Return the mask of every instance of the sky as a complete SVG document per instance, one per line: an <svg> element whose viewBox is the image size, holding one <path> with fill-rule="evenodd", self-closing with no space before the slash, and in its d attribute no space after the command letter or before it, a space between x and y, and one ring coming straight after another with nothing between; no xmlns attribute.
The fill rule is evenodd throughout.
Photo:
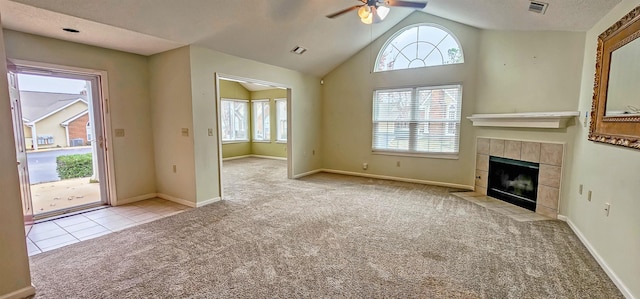
<svg viewBox="0 0 640 299"><path fill-rule="evenodd" d="M21 91L39 91L61 93L79 94L85 87L86 81L82 80L71 79L25 74L18 74L18 86Z"/></svg>

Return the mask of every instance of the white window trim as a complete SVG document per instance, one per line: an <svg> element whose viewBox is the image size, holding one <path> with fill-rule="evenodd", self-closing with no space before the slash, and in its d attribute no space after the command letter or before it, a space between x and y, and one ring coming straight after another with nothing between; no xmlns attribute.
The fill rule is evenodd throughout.
<svg viewBox="0 0 640 299"><path fill-rule="evenodd" d="M456 122L460 124L459 128L460 132L458 132L458 151L454 153L423 152L386 149L374 149L373 144L375 140L375 130L374 132L375 121L373 121L374 110L375 108L373 104L374 98L372 98L372 107L371 114L372 118L371 129L371 152L376 155L399 156L444 159L450 159L455 160L459 159L462 122L462 113L461 113L463 101L463 85L461 81L457 83L451 83L439 85L409 86L394 88L382 88L373 90L373 97L375 97L375 93L379 91L394 91L411 90L412 94L412 98L416 96L415 93L421 89L442 89L459 86L460 90L460 119Z"/></svg>
<svg viewBox="0 0 640 299"><path fill-rule="evenodd" d="M385 72L406 70L411 68L398 69L386 70L377 70L378 63L384 51L387 47L393 40L404 32L414 27L424 26L428 26L437 28L442 30L449 34L456 42L459 47L461 58L462 56L462 61L457 63L437 65L438 66L444 66L453 65L464 64L465 60L464 56L465 57L462 45L460 41L456 35L450 30L448 28L436 23L419 23L415 24L409 25L397 31L389 37L380 49L375 59L372 72L376 73L379 72ZM435 66L420 67L422 68L435 67Z"/></svg>
<svg viewBox="0 0 640 299"><path fill-rule="evenodd" d="M223 141L221 137L222 144L244 143L246 143L250 142L250 137L248 136L250 133L250 102L251 101L243 99L221 98L220 100L221 106L223 101L242 102L247 104L247 113L249 114L247 117L246 123L247 129L247 138L245 139L224 140Z"/></svg>
<svg viewBox="0 0 640 299"><path fill-rule="evenodd" d="M287 103L287 99L285 98L278 98L273 101L275 101L276 117L276 143L282 143L286 144L287 142L287 138L283 139L279 138L280 134L279 129L279 124L278 105L279 102L284 102L285 107L288 111ZM285 122L288 122L287 115L285 112ZM288 132L284 135L287 136Z"/></svg>
<svg viewBox="0 0 640 299"><path fill-rule="evenodd" d="M256 100L251 100L251 141L257 143L271 143L272 138L271 137L271 111L272 107L271 106L270 99L254 99ZM269 105L269 116L268 114L269 122L269 134L268 139L255 139L256 119L256 114L255 116L256 111L254 109L254 103L268 103Z"/></svg>

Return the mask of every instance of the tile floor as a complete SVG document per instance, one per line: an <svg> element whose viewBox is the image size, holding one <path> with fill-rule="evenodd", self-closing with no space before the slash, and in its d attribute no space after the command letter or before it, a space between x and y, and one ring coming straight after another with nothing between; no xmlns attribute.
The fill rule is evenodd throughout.
<svg viewBox="0 0 640 299"><path fill-rule="evenodd" d="M145 223L182 212L191 208L158 198L155 198L126 205L105 208L71 216L38 223L33 226L27 237L27 245L29 256L104 235L140 224Z"/></svg>
<svg viewBox="0 0 640 299"><path fill-rule="evenodd" d="M552 220L552 219L529 210L497 199L474 192L454 192L452 194L458 197L474 203L496 212L521 222L529 221Z"/></svg>

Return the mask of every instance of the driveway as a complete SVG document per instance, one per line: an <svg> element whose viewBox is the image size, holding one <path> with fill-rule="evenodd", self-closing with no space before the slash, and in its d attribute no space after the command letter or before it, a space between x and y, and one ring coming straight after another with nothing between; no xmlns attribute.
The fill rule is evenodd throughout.
<svg viewBox="0 0 640 299"><path fill-rule="evenodd" d="M83 147L79 148L73 148L32 152L27 153L27 160L29 172L29 176L30 184L35 184L47 182L58 181L60 180L56 170L56 157L66 155L90 153L92 149L89 147Z"/></svg>

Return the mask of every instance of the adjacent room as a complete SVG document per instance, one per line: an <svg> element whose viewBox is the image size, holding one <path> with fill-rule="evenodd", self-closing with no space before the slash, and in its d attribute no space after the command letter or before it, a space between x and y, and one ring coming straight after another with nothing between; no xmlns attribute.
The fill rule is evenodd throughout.
<svg viewBox="0 0 640 299"><path fill-rule="evenodd" d="M638 0L565 1L375 0L277 1L157 1L0 0L0 64L6 74L0 95L0 298L268 298L275 297L424 298L640 298L640 201L634 186L640 185L640 103L637 98L640 75L640 4Z"/></svg>

